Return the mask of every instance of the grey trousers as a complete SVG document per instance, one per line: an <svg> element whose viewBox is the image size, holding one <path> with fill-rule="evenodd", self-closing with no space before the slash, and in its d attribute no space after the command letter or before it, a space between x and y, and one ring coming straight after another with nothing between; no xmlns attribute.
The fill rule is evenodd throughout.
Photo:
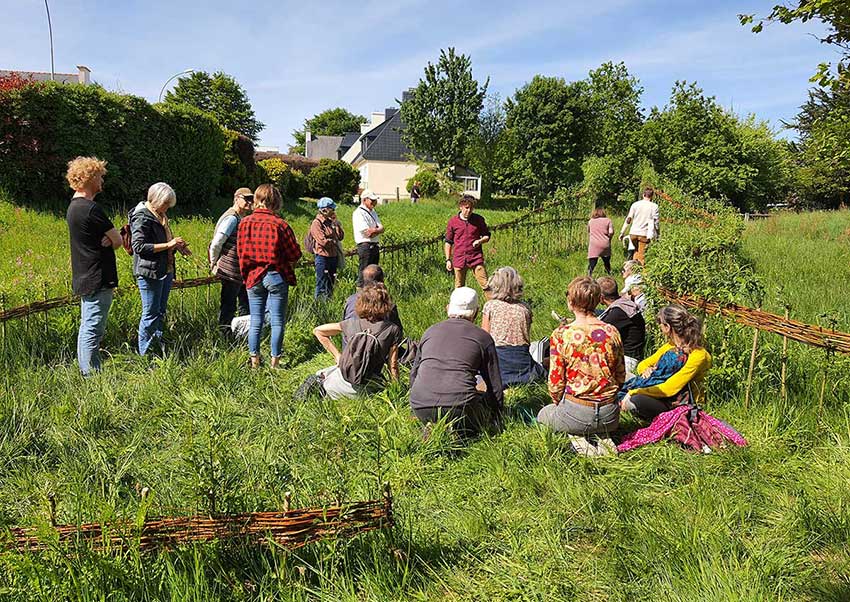
<svg viewBox="0 0 850 602"><path fill-rule="evenodd" d="M550 404L542 408L537 416L538 422L547 425L556 431L576 435L603 434L607 435L614 432L618 428L620 407L618 403L612 403L590 407L575 403L565 399L559 404Z"/></svg>

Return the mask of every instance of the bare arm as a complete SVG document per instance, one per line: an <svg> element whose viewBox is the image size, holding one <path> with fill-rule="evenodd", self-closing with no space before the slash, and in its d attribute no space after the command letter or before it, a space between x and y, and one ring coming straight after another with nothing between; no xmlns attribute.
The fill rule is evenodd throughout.
<svg viewBox="0 0 850 602"><path fill-rule="evenodd" d="M390 375L391 380L398 381L399 377L398 366L398 345L393 345L390 351L387 363Z"/></svg>
<svg viewBox="0 0 850 602"><path fill-rule="evenodd" d="M485 312L482 312L481 328L486 332L490 333L490 322L489 313Z"/></svg>
<svg viewBox="0 0 850 602"><path fill-rule="evenodd" d="M121 233L114 227L107 231L102 239L101 243L103 247L112 247L113 249L117 249L121 247L123 243L122 242Z"/></svg>
<svg viewBox="0 0 850 602"><path fill-rule="evenodd" d="M317 339L326 351L328 351L333 357L336 364L340 356L340 352L332 341L331 337L341 334L342 331L340 323L329 323L314 328L313 332Z"/></svg>
<svg viewBox="0 0 850 602"><path fill-rule="evenodd" d="M452 261L451 261L453 245L448 242L444 242L444 254L446 258L446 264L447 270L452 270Z"/></svg>

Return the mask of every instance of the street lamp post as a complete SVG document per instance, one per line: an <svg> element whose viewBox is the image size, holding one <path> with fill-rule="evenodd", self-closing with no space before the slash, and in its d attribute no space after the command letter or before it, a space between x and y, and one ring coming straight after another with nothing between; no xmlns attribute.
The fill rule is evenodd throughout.
<svg viewBox="0 0 850 602"><path fill-rule="evenodd" d="M55 81L54 51L53 44L52 27L49 9L48 1L45 0L45 5L47 16L49 32L50 45L51 67L51 81Z"/></svg>
<svg viewBox="0 0 850 602"><path fill-rule="evenodd" d="M170 81L181 75L189 74L194 73L194 69L187 69L170 77L164 84L161 89L159 96L158 102L162 102L162 96L166 87Z"/></svg>

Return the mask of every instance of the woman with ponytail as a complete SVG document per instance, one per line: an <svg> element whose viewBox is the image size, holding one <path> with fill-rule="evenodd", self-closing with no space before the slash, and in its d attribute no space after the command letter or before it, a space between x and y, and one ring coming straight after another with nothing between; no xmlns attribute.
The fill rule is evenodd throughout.
<svg viewBox="0 0 850 602"><path fill-rule="evenodd" d="M703 346L702 327L701 321L679 305L668 305L658 313L657 321L667 340L655 353L638 364L637 373L647 380L657 368L661 359L668 351L675 351L687 356L683 366L661 382L650 386L631 389L621 402L621 409L634 412L641 418L648 421L680 404L688 402L688 391L692 396L692 401L698 405L704 405L704 377L711 365L711 357Z"/></svg>

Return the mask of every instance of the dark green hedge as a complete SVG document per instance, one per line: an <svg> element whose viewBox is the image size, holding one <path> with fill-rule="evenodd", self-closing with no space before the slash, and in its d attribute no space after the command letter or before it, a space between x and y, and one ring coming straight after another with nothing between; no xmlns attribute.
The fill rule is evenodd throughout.
<svg viewBox="0 0 850 602"><path fill-rule="evenodd" d="M214 118L194 108L182 105L151 105L142 98L108 92L97 86L67 85L47 83L31 85L0 93L0 184L21 203L60 208L71 193L64 177L67 161L77 156L96 156L109 162L108 173L104 186L103 202L117 206L133 204L144 198L148 187L157 180L169 183L176 191L180 205L204 205L216 194L222 172L225 134Z"/></svg>

